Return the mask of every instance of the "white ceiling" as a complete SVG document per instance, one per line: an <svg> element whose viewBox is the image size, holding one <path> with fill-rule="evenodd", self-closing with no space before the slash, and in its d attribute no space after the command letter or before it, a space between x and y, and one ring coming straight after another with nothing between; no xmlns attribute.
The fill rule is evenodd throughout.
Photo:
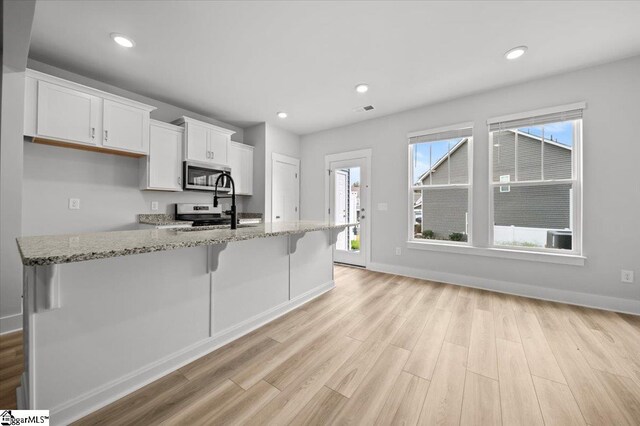
<svg viewBox="0 0 640 426"><path fill-rule="evenodd" d="M267 121L302 135L537 77L640 54L640 2L551 1L527 2L402 2L396 1L306 2L102 1L37 1L30 57L239 126ZM524 44L529 46L528 54L516 62L507 62L502 55L507 49ZM108 37L114 31L133 37L137 47L126 51ZM353 86L364 81L372 87L366 95L356 94ZM353 108L371 103L376 107L373 112L354 112ZM276 112L283 110L290 114L286 120L277 119Z"/></svg>

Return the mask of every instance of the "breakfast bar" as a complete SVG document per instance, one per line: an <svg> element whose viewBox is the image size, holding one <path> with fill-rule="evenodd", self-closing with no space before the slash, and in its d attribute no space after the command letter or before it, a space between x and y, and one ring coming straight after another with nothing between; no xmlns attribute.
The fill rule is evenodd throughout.
<svg viewBox="0 0 640 426"><path fill-rule="evenodd" d="M336 236L347 224L336 225L324 222L264 223L232 229L193 230L189 229L156 229L18 238L18 245L24 266L24 314L25 370L19 391L20 407L29 409L48 408L56 424L64 424L111 402L251 331L333 288L333 246Z"/></svg>

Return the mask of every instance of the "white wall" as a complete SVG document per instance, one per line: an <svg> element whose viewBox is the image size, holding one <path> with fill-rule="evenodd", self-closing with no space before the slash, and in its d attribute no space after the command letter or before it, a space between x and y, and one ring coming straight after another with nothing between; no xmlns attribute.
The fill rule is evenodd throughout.
<svg viewBox="0 0 640 426"><path fill-rule="evenodd" d="M277 153L300 159L301 145L300 137L295 134L267 123L262 123L250 128L245 129L245 135L246 143L254 146L254 192L252 197L247 202L246 207L247 211L258 212L264 213L265 221L271 221L272 167L272 154Z"/></svg>
<svg viewBox="0 0 640 426"><path fill-rule="evenodd" d="M299 136L286 130L267 124L266 127L265 188L265 218L271 221L271 211L272 201L271 197L272 191L272 154L276 153L299 159L301 150L301 141Z"/></svg>
<svg viewBox="0 0 640 426"><path fill-rule="evenodd" d="M372 263L374 268L522 294L631 311L640 312L640 278L633 285L620 283L620 269L634 270L640 277L640 180L637 173L640 150L637 125L640 113L640 56L625 60L503 88L360 123L304 136L302 140L302 214L305 219L322 219L324 210L324 158L326 154L365 148L373 148L372 167ZM474 120L474 164L487 164L489 151L486 118L586 100L588 106L584 113L584 254L588 257L584 266L572 266L410 249L406 249L407 231L407 132ZM474 240L478 245L488 244L488 168L475 166L473 176ZM388 211L376 211L377 203L388 203ZM395 247L401 247L403 255L395 256Z"/></svg>
<svg viewBox="0 0 640 426"><path fill-rule="evenodd" d="M20 328L22 324L21 319L22 269L15 240L20 234L21 225L23 157L22 146L24 99L24 70L26 65L35 1L11 2L4 1L2 7L3 30L2 47L3 66L2 73L0 164L0 333L11 331Z"/></svg>
<svg viewBox="0 0 640 426"><path fill-rule="evenodd" d="M266 123L261 123L252 127L245 129L245 143L254 146L254 156L253 163L254 167L253 182L253 194L246 202L245 206L248 211L264 214L265 208L265 161L266 139ZM265 220L269 219L265 215Z"/></svg>

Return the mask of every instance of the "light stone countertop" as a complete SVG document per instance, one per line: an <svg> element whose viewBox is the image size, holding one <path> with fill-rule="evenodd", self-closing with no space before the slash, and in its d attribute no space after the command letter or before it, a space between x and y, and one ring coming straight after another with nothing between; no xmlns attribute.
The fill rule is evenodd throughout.
<svg viewBox="0 0 640 426"><path fill-rule="evenodd" d="M193 221L176 220L173 214L138 214L138 223L158 226L173 225L191 225ZM238 219L262 219L262 213L256 213L238 212ZM215 229L214 227L209 229Z"/></svg>
<svg viewBox="0 0 640 426"><path fill-rule="evenodd" d="M176 229L153 229L58 235L21 237L17 239L18 248L24 265L29 266L59 264L169 250L179 248L212 245L245 240L333 229L340 229L353 224L337 224L321 221L300 221L298 222L266 223L257 225L240 227L236 230L226 229L192 230Z"/></svg>

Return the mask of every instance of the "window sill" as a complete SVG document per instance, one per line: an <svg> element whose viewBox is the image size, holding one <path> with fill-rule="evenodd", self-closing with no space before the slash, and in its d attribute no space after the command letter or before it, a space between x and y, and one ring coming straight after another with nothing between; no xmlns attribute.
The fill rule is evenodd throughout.
<svg viewBox="0 0 640 426"><path fill-rule="evenodd" d="M434 242L427 242L407 241L407 248L412 249L433 251L490 257L531 261L579 266L584 266L586 257L574 254L550 253L512 249L496 248L475 247L465 244L461 244Z"/></svg>

